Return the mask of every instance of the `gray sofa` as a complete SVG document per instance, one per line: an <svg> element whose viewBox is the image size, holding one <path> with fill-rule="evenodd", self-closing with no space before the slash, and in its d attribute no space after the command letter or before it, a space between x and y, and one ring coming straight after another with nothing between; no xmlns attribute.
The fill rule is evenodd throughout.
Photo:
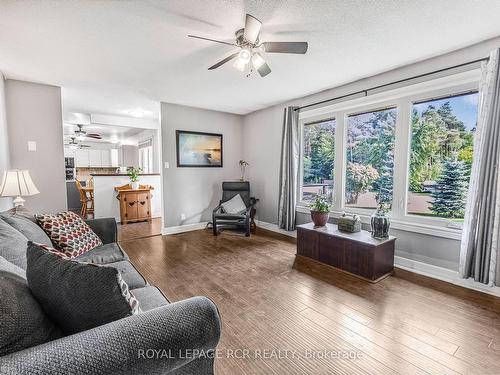
<svg viewBox="0 0 500 375"><path fill-rule="evenodd" d="M221 323L217 307L206 297L195 297L171 304L158 288L150 285L129 261L128 256L117 243L117 226L114 219L96 219L87 222L101 239L104 244L79 257L78 260L102 264L119 269L133 294L139 302L142 312L77 334L66 336L0 357L0 374L186 374L213 374L214 351L220 338ZM0 212L0 277L16 269L16 274L25 277L26 261L26 246L28 241L47 243L48 237L27 212ZM0 329L17 329L7 326L9 322L2 322L0 316ZM1 304L17 302L12 300L7 301L0 296Z"/></svg>

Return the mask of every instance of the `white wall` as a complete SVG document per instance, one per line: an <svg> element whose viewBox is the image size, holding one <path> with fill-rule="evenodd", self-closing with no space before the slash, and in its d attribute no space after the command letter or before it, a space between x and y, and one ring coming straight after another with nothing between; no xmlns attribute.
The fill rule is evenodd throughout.
<svg viewBox="0 0 500 375"><path fill-rule="evenodd" d="M281 136L284 108L291 105L300 106L380 85L424 73L485 57L492 50L500 47L500 37L479 44L441 56L418 63L396 69L379 75L367 78L345 85L248 114L244 117L243 136L245 140L244 157L250 164L247 175L252 185L253 195L260 199L257 210L257 220L277 224L277 207L279 191L279 181ZM456 240L447 239L404 231L393 230L391 234L398 236L396 244L396 255L455 270L458 269L459 250L460 242ZM298 222L310 221L305 215L298 213Z"/></svg>
<svg viewBox="0 0 500 375"><path fill-rule="evenodd" d="M242 158L243 152L242 124L243 120L241 116L237 115L166 103L161 103L161 112L162 166L166 161L171 166L163 171L164 226L169 227L210 221L213 208L217 206L222 194L222 189L221 185L223 181L238 179L240 171L238 162ZM223 168L177 168L176 163L176 130L188 130L223 134ZM181 214L186 216L186 220L181 220Z"/></svg>
<svg viewBox="0 0 500 375"><path fill-rule="evenodd" d="M64 162L61 91L59 87L14 80L7 80L5 86L6 104L10 158L10 168L29 170L32 178L41 194L26 198L26 207L37 213L50 212L55 212L67 209ZM37 151L28 151L27 141L35 141L37 145Z"/></svg>
<svg viewBox="0 0 500 375"><path fill-rule="evenodd" d="M9 169L9 155L8 132L6 114L5 91L5 83L3 74L0 71L0 179L5 170ZM12 207L12 198L0 198L0 211L7 210Z"/></svg>

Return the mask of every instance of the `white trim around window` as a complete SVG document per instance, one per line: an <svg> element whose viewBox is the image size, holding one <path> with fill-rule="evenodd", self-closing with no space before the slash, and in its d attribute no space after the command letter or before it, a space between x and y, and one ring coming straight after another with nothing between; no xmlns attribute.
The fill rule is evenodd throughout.
<svg viewBox="0 0 500 375"><path fill-rule="evenodd" d="M300 172L298 194L298 203L297 212L310 212L306 203L301 201L302 197L303 168L302 161L302 141L304 124L335 118L336 122L335 135L334 184L334 192L332 206L332 216L340 215L343 211L360 214L366 223L373 210L351 208L344 205L347 131L347 116L361 112L378 110L393 107L397 108L396 128L395 133L393 201L391 213L392 227L397 229L427 234L454 239L460 239L461 228L451 221L446 219L423 217L407 214L408 176L411 130L411 110L414 102L464 93L478 90L478 83L480 75L479 69L477 69L452 75L362 97L300 112L299 118L300 134Z"/></svg>

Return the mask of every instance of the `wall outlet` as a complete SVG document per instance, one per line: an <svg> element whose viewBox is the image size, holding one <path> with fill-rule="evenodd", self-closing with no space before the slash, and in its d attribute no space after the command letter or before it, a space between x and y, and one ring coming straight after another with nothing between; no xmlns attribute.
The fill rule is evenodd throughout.
<svg viewBox="0 0 500 375"><path fill-rule="evenodd" d="M169 162L164 162L164 167L165 169L169 169Z"/></svg>
<svg viewBox="0 0 500 375"><path fill-rule="evenodd" d="M37 145L36 141L28 141L28 151L34 152L35 150L36 152L37 146Z"/></svg>
<svg viewBox="0 0 500 375"><path fill-rule="evenodd" d="M186 216L183 212L180 216L181 221L182 220L185 220L186 218Z"/></svg>

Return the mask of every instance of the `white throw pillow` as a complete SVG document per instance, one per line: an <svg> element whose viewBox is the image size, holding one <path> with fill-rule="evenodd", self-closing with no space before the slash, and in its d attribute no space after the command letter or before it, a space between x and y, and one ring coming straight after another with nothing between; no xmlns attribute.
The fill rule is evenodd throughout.
<svg viewBox="0 0 500 375"><path fill-rule="evenodd" d="M242 213L246 211L246 206L241 197L239 193L231 199L221 204L224 212L230 214L238 214Z"/></svg>

